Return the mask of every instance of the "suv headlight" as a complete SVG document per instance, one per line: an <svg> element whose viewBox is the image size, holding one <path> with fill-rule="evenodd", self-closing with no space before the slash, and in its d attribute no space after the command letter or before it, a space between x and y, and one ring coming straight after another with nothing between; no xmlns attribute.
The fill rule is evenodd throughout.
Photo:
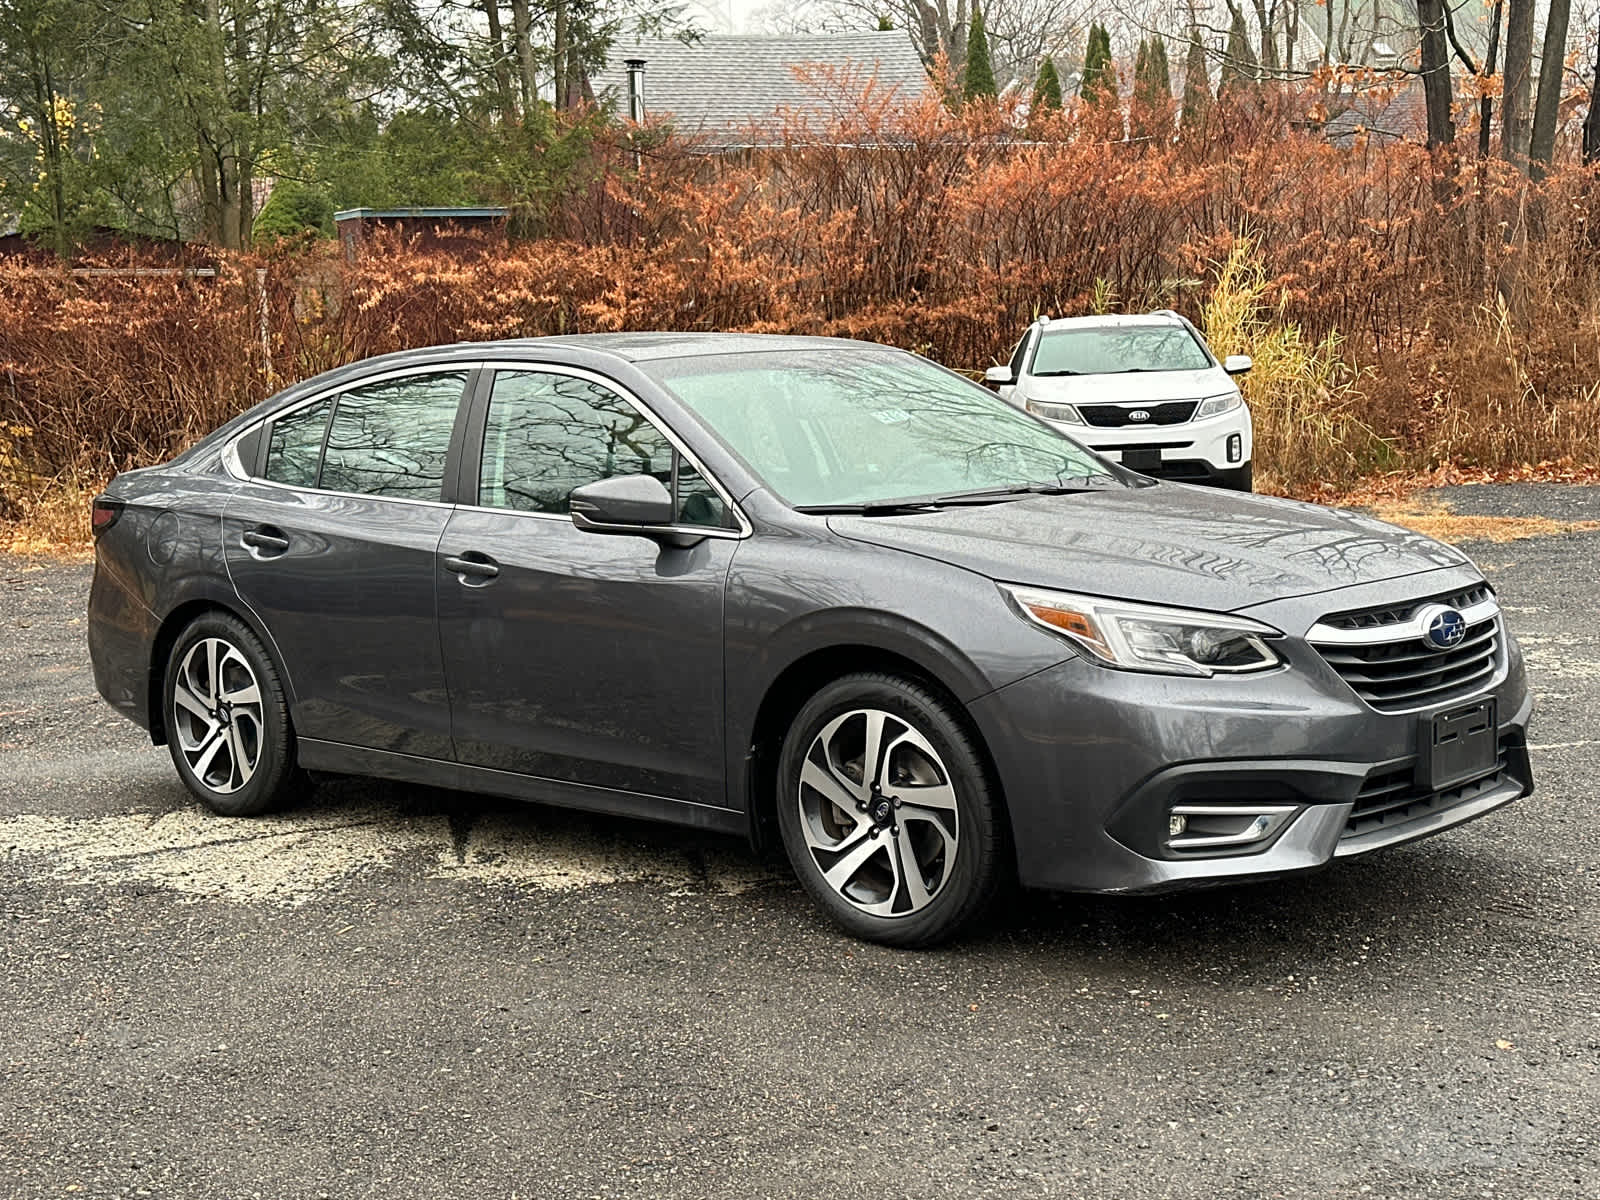
<svg viewBox="0 0 1600 1200"><path fill-rule="evenodd" d="M1193 419L1201 419L1224 414L1240 407L1243 403L1241 393L1235 390L1227 393L1210 397L1201 401Z"/></svg>
<svg viewBox="0 0 1600 1200"><path fill-rule="evenodd" d="M1265 671L1283 661L1264 640L1282 636L1281 632L1263 623L1233 615L1148 605L1002 584L1002 590L1022 617L1066 639L1104 665L1128 670L1197 676Z"/></svg>
<svg viewBox="0 0 1600 1200"><path fill-rule="evenodd" d="M1074 405L1063 403L1051 403L1030 399L1026 401L1026 410L1046 420L1081 425L1085 423Z"/></svg>

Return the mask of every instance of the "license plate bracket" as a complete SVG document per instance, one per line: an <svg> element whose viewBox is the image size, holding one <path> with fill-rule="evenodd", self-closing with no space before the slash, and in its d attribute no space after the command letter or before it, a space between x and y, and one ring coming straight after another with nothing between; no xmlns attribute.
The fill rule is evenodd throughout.
<svg viewBox="0 0 1600 1200"><path fill-rule="evenodd" d="M1419 751L1417 759L1417 784L1431 792L1444 790L1491 773L1498 762L1498 729L1496 700L1489 697L1422 719L1419 730Z"/></svg>
<svg viewBox="0 0 1600 1200"><path fill-rule="evenodd" d="M1162 452L1158 449L1129 449L1122 452L1122 465L1128 469L1141 472L1147 472L1159 470L1162 462Z"/></svg>

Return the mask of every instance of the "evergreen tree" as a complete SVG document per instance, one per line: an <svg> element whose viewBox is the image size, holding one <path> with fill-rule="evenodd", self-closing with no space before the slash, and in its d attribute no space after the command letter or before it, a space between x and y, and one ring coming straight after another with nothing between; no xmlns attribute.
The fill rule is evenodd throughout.
<svg viewBox="0 0 1600 1200"><path fill-rule="evenodd" d="M1052 57L1047 55L1040 66L1032 95L1031 109L1036 112L1061 109L1063 102L1062 90L1059 76Z"/></svg>
<svg viewBox="0 0 1600 1200"><path fill-rule="evenodd" d="M1187 51L1180 126L1185 131L1191 131L1199 124L1212 99L1209 82L1206 52L1196 32L1192 30Z"/></svg>
<svg viewBox="0 0 1600 1200"><path fill-rule="evenodd" d="M1089 32L1079 96L1090 104L1096 104L1106 99L1115 102L1117 98L1117 84L1115 71L1111 58L1109 32L1097 22L1092 24Z"/></svg>
<svg viewBox="0 0 1600 1200"><path fill-rule="evenodd" d="M997 94L997 88L992 68L981 9L975 3L967 41L966 64L963 87L963 97L969 101L980 98L994 98Z"/></svg>
<svg viewBox="0 0 1600 1200"><path fill-rule="evenodd" d="M1219 96L1236 91L1243 85L1253 84L1259 78L1259 66L1243 16L1242 9L1235 8L1229 31L1218 89Z"/></svg>
<svg viewBox="0 0 1600 1200"><path fill-rule="evenodd" d="M1130 113L1133 136L1139 140L1164 143L1171 137L1171 101L1170 78L1163 39L1158 36L1140 44L1134 75L1132 103Z"/></svg>

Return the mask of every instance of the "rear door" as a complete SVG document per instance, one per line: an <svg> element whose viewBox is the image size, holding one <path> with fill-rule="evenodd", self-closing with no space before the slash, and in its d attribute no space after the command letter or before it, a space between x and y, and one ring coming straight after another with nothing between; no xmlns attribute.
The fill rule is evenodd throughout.
<svg viewBox="0 0 1600 1200"><path fill-rule="evenodd" d="M501 368L479 385L486 400L475 417L462 472L471 480L447 525L438 565L440 632L452 703L454 739L459 762L526 775L703 805L724 806L723 717L723 604L728 572L740 534L734 507L637 402L608 380L573 368L531 367ZM675 492L681 521L703 531L705 538L687 549L664 546L646 537L579 532L569 520L568 497L574 488L612 475L653 473Z"/></svg>
<svg viewBox="0 0 1600 1200"><path fill-rule="evenodd" d="M260 439L257 462L224 513L227 566L238 594L270 631L290 677L296 699L292 718L299 737L447 760L452 757L449 709L436 626L435 556L451 510L444 500L444 480L454 477L453 433L474 370L454 365L389 374L313 400L273 418Z"/></svg>

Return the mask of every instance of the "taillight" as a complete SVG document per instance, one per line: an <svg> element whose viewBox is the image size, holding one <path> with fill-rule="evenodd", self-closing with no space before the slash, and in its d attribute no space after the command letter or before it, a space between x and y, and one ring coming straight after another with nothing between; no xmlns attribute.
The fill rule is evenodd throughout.
<svg viewBox="0 0 1600 1200"><path fill-rule="evenodd" d="M121 515L125 506L123 502L100 495L93 500L91 511L91 525L92 533L97 536L109 529Z"/></svg>

